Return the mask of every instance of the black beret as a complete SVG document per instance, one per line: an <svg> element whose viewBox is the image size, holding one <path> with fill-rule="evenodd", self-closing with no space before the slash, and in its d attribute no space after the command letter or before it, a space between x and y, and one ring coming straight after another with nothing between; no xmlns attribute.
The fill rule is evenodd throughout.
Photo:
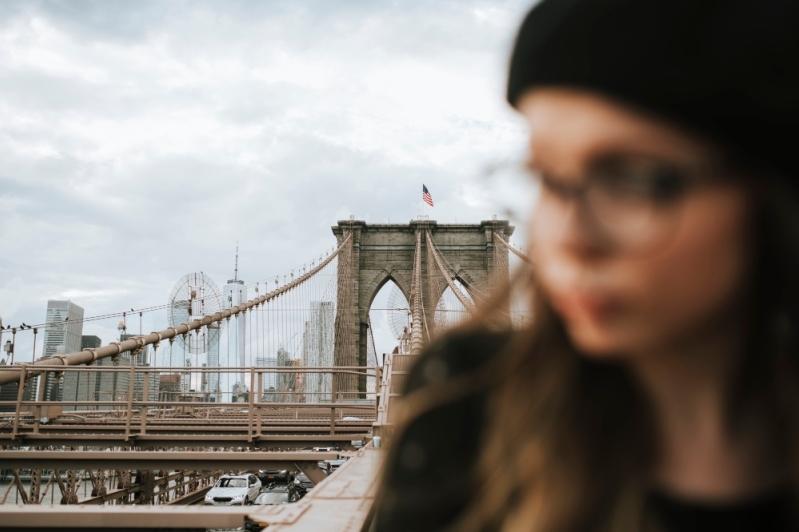
<svg viewBox="0 0 799 532"><path fill-rule="evenodd" d="M742 154L754 163L799 178L793 153L798 140L799 110L799 0L544 0L532 9L522 24L512 53L507 90L508 103L515 106L526 89L545 86L585 89L619 100L721 142L733 153Z"/></svg>

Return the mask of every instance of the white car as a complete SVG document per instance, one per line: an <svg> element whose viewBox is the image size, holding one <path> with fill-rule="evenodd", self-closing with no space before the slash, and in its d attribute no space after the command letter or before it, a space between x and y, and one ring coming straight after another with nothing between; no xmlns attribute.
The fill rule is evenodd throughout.
<svg viewBox="0 0 799 532"><path fill-rule="evenodd" d="M254 474L245 474L243 475L225 475L221 477L210 491L206 495L204 501L204 505L218 505L222 506L233 505L241 505L250 504L258 495L261 489L261 483Z"/></svg>

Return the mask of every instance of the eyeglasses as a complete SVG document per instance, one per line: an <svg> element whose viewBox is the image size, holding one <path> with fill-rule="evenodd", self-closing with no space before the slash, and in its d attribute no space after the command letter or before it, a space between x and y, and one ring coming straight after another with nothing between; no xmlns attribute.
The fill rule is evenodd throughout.
<svg viewBox="0 0 799 532"><path fill-rule="evenodd" d="M684 199L695 189L719 181L724 168L717 164L692 164L676 163L638 156L615 156L594 162L580 179L562 177L525 165L502 165L491 168L488 174L493 192L505 196L501 201L505 206L505 213L512 221L520 222L534 213L537 223L547 224L546 230L559 230L571 204L576 206L579 219L592 235L617 248L628 250L643 250L666 242L678 229Z"/></svg>

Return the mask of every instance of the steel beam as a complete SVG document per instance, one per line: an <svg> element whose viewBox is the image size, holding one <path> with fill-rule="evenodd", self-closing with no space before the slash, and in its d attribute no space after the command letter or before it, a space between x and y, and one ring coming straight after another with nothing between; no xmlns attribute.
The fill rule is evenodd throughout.
<svg viewBox="0 0 799 532"><path fill-rule="evenodd" d="M130 505L94 506L7 505L3 507L3 526L14 530L35 529L49 530L58 529L84 530L89 529L117 530L121 528L154 529L190 529L205 530L209 528L236 528L243 527L247 511L242 508L179 506L166 505L149 507Z"/></svg>
<svg viewBox="0 0 799 532"><path fill-rule="evenodd" d="M54 528L78 530L104 529L115 530L139 529L206 530L210 528L241 528L246 519L269 526L268 530L276 532L306 532L310 530L328 532L358 532L367 529L370 509L373 505L382 453L367 446L350 459L335 473L316 486L301 501L289 505L228 507L176 506L169 505L153 506L116 505L112 506L4 506L2 525L17 530L50 530ZM320 457L327 453L313 453ZM265 453L240 453L245 454L269 454Z"/></svg>
<svg viewBox="0 0 799 532"><path fill-rule="evenodd" d="M0 451L0 463L8 464L17 469L77 469L86 468L95 469L174 470L261 469L265 466L284 469L292 469L295 463L304 463L315 464L319 461L337 459L339 454L335 452L266 452L194 451L186 452L120 451L111 453L103 451Z"/></svg>
<svg viewBox="0 0 799 532"><path fill-rule="evenodd" d="M121 447L151 449L200 446L207 447L243 447L252 449L285 450L307 449L311 447L337 445L343 449L350 449L352 440L368 440L372 434L359 434L316 436L288 435L281 437L257 437L251 442L246 442L246 437L226 435L170 435L139 437L134 437L127 441L121 435L96 435L88 433L86 434L60 435L45 434L21 436L14 440L0 436L0 445L76 446L107 447Z"/></svg>
<svg viewBox="0 0 799 532"><path fill-rule="evenodd" d="M205 495L215 486L212 484L193 492L175 499L165 504L168 505L192 505L204 500Z"/></svg>

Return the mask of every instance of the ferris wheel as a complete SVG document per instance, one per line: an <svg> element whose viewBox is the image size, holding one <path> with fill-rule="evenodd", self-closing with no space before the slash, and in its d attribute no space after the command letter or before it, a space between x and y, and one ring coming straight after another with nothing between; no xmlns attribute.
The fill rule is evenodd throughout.
<svg viewBox="0 0 799 532"><path fill-rule="evenodd" d="M170 295L168 305L168 318L170 326L174 327L215 313L223 309L222 295L216 284L207 276L201 272L184 275L176 284ZM210 326L198 330L193 334L189 334L177 337L179 341L185 348L186 352L194 354L207 353L211 345L219 341L219 326Z"/></svg>
<svg viewBox="0 0 799 532"><path fill-rule="evenodd" d="M395 339L400 339L403 333L410 330L410 310L408 302L402 292L396 284L393 284L387 300L387 320L391 330Z"/></svg>

